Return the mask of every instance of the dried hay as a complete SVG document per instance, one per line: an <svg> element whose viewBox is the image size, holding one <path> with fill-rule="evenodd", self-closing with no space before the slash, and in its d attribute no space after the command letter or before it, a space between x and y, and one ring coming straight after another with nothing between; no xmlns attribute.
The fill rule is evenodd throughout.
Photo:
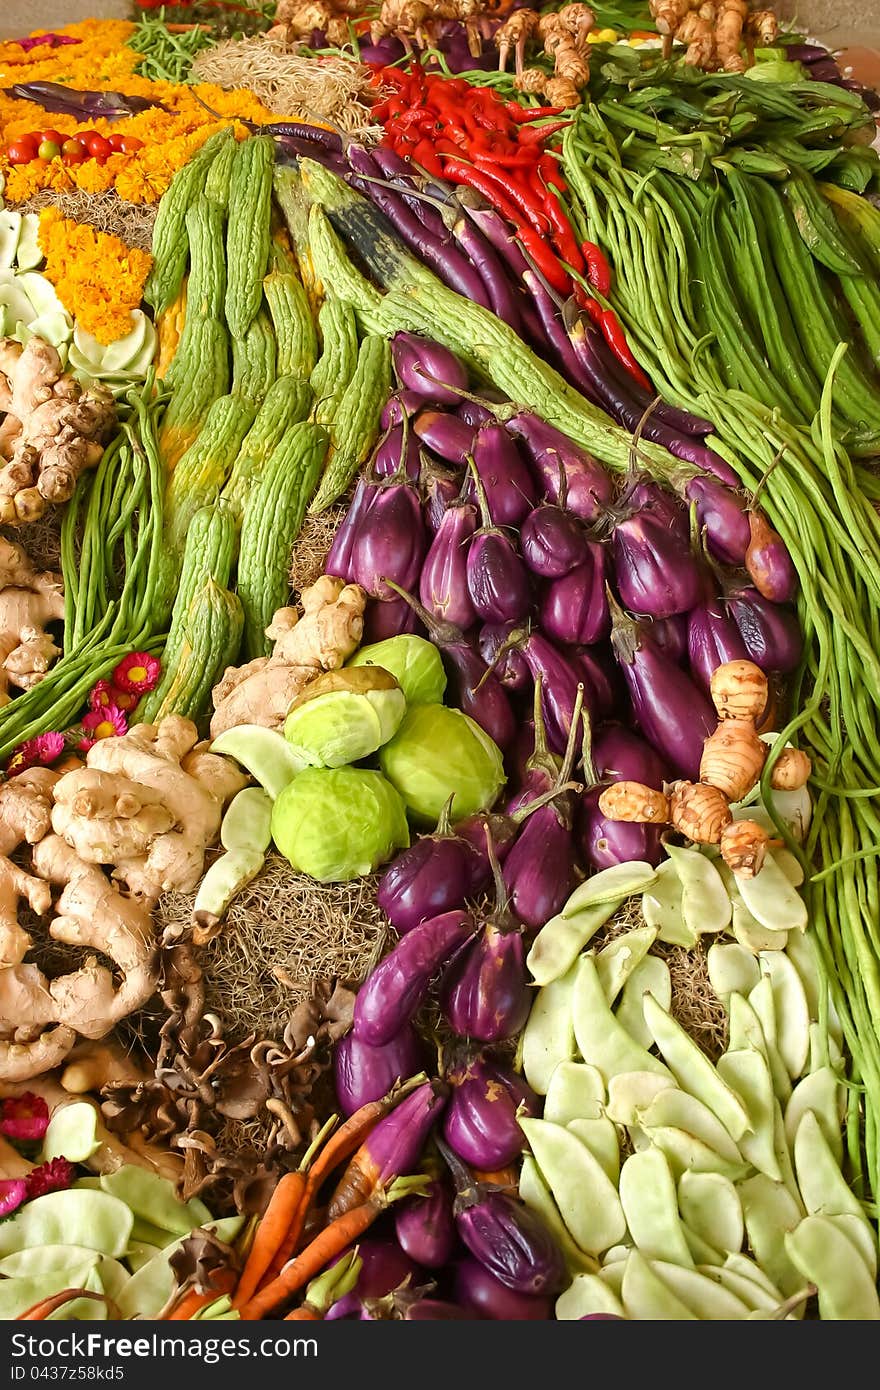
<svg viewBox="0 0 880 1390"><path fill-rule="evenodd" d="M289 573L290 586L294 594L294 598L297 602L302 591L314 583L324 572L325 561L338 528L348 509L348 499L343 504L331 507L316 516L307 516L292 549Z"/></svg>
<svg viewBox="0 0 880 1390"><path fill-rule="evenodd" d="M80 223L88 223L98 231L116 236L128 246L150 252L153 228L158 205L135 204L122 199L111 189L94 193L78 190L74 192L61 192L47 188L38 192L17 209L22 212L38 212L48 206L56 206L64 217Z"/></svg>
<svg viewBox="0 0 880 1390"><path fill-rule="evenodd" d="M289 45L282 36L269 34L234 40L229 38L197 55L191 68L191 80L215 84L225 89L243 88L253 93L269 111L293 119L330 121L345 131L380 137L382 132L372 123L369 107L364 98L370 82L370 70L364 65L345 58L304 56L300 44Z"/></svg>
<svg viewBox="0 0 880 1390"><path fill-rule="evenodd" d="M1 527L0 533L9 542L20 545L38 570L61 571L61 533L59 509L50 505L44 514L34 522L20 527Z"/></svg>
<svg viewBox="0 0 880 1390"><path fill-rule="evenodd" d="M252 1034L268 1039L282 1032L293 1009L308 997L316 980L331 977L345 983L358 984L386 949L390 928L375 899L377 879L374 875L342 884L321 884L294 871L282 856L270 853L263 871L232 903L223 931L203 948L198 959L205 973L208 1009L220 1015L225 1036L233 1042ZM190 926L194 895L169 892L160 901L156 914L159 931Z"/></svg>

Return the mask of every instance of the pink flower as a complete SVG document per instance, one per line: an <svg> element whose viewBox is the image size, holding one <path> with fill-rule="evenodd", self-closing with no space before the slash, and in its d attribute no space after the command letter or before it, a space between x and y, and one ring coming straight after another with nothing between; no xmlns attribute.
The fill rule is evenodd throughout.
<svg viewBox="0 0 880 1390"><path fill-rule="evenodd" d="M92 711L83 717L81 722L83 731L87 738L92 740L87 746L91 746L93 742L106 738L124 735L127 731L128 725L125 713L115 705L111 704L100 709ZM83 748L84 740L78 745Z"/></svg>
<svg viewBox="0 0 880 1390"><path fill-rule="evenodd" d="M30 1200L55 1191L65 1190L72 1185L75 1174L74 1165L66 1158L58 1157L31 1170L25 1181L27 1199Z"/></svg>
<svg viewBox="0 0 880 1390"><path fill-rule="evenodd" d="M89 710L93 712L102 710L109 706L117 703L114 697L114 691L109 681L102 680L97 682L89 693L88 700Z"/></svg>
<svg viewBox="0 0 880 1390"><path fill-rule="evenodd" d="M114 685L122 691L139 696L155 688L158 682L161 671L161 665L157 658L145 652L134 652L125 657L113 671L111 679Z"/></svg>
<svg viewBox="0 0 880 1390"><path fill-rule="evenodd" d="M56 760L64 750L65 738L61 733L49 732L25 741L14 750L6 764L7 776L12 777L36 765L47 766Z"/></svg>
<svg viewBox="0 0 880 1390"><path fill-rule="evenodd" d="M31 1092L26 1092L18 1097L5 1098L0 1105L0 1133L13 1140L26 1141L41 1140L45 1134L49 1120L48 1106L44 1098Z"/></svg>
<svg viewBox="0 0 880 1390"><path fill-rule="evenodd" d="M0 1217L8 1216L19 1208L26 1199L27 1195L27 1180L19 1178L0 1180Z"/></svg>

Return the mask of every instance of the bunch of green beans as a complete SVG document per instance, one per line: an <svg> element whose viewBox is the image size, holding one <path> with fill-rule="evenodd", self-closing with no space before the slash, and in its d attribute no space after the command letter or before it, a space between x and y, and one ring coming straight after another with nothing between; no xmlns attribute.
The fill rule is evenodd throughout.
<svg viewBox="0 0 880 1390"><path fill-rule="evenodd" d="M199 52L215 45L218 36L205 26L196 24L186 32L172 33L165 23L165 7L153 14L142 14L134 34L128 41L128 46L143 55L138 71L139 75L155 81L183 84L189 82L192 63Z"/></svg>
<svg viewBox="0 0 880 1390"><path fill-rule="evenodd" d="M65 593L64 653L42 681L0 710L0 757L5 757L21 742L47 731L63 731L75 722L94 683L109 676L120 660L133 650L163 651L166 614L157 603L156 586L162 542L164 475L156 440L156 418L164 398L154 394L152 375L142 388L130 388L124 399L126 414L94 473L82 476L62 522L62 569Z"/></svg>
<svg viewBox="0 0 880 1390"><path fill-rule="evenodd" d="M726 322L723 339L706 329L701 313L707 297L694 190L665 172L642 176L627 168L612 139L592 138L586 156L575 132L566 132L564 171L574 195L580 229L606 251L614 273L611 303L623 320L635 355L666 399L714 420L717 432L708 441L734 468L746 489L761 487L762 506L788 546L800 580L798 607L805 640L805 657L790 694L794 715L778 741L795 740L811 754L816 802L810 833L803 846L796 846L779 821L780 831L805 864L813 939L852 1060L851 1098L846 1119L851 1182L875 1214L880 1188L880 817L873 800L880 794L880 524L877 481L840 443L839 419L845 387L839 388L841 367L853 355L842 342L833 349L812 421L786 419L769 392L730 386L731 325L744 322L757 286L740 287L750 268L739 263L737 279L726 276L724 300L718 280L710 289ZM804 345L777 335L776 348L798 354ZM763 792L772 814L771 757L764 775Z"/></svg>

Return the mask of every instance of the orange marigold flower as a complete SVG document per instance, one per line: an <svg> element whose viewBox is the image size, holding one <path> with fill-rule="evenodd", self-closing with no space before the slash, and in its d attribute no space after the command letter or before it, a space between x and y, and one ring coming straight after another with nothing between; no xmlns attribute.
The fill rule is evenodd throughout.
<svg viewBox="0 0 880 1390"><path fill-rule="evenodd" d="M96 231L92 226L65 218L57 207L48 207L40 214L39 245L47 261L42 273L52 282L64 307L83 327L102 343L112 343L131 330L131 311L141 304L143 287L153 260L148 253L127 246L117 237Z"/></svg>

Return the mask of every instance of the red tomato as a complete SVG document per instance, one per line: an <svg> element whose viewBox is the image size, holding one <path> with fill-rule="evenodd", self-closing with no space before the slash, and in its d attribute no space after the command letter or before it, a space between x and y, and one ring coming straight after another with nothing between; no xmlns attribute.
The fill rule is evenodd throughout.
<svg viewBox="0 0 880 1390"><path fill-rule="evenodd" d="M65 165L75 165L83 162L87 157L87 152L83 145L74 139L65 140L61 148L61 154L62 160Z"/></svg>
<svg viewBox="0 0 880 1390"><path fill-rule="evenodd" d="M135 153L144 147L144 142L136 137L129 135L118 135L110 138L112 144L115 139L118 143L113 144L114 150L126 154L131 154Z"/></svg>
<svg viewBox="0 0 880 1390"><path fill-rule="evenodd" d="M125 138L122 134L115 132L107 137L108 142L114 152L122 152Z"/></svg>
<svg viewBox="0 0 880 1390"><path fill-rule="evenodd" d="M95 158L101 162L107 158L113 152L112 147L107 139L98 133L92 133L89 139L86 147L90 156Z"/></svg>
<svg viewBox="0 0 880 1390"><path fill-rule="evenodd" d="M61 146L66 138L57 131L53 129L49 129L38 132L37 137L37 142L41 143L46 141L54 143Z"/></svg>
<svg viewBox="0 0 880 1390"><path fill-rule="evenodd" d="M95 133L94 131L87 129L88 130L75 132L70 138L86 149L89 141Z"/></svg>
<svg viewBox="0 0 880 1390"><path fill-rule="evenodd" d="M30 136L23 136L10 143L6 149L6 154L10 163L14 165L29 163L36 158L37 148L37 142Z"/></svg>

